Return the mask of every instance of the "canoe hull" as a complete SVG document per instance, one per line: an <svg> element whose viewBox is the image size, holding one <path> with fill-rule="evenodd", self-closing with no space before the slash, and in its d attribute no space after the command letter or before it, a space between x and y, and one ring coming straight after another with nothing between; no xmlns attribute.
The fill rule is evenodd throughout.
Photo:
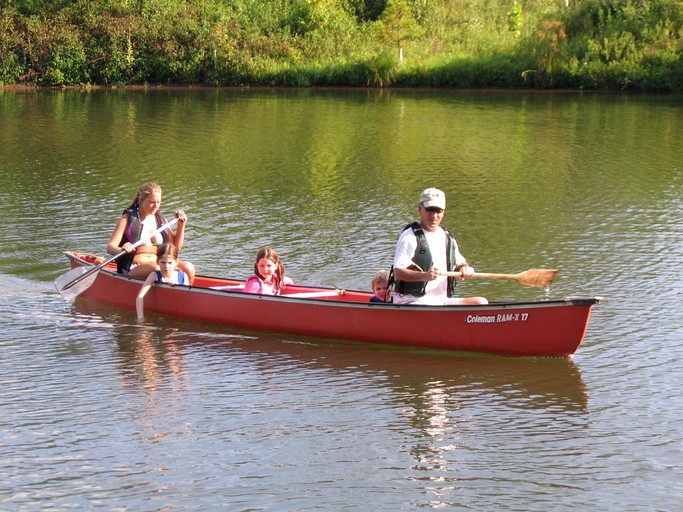
<svg viewBox="0 0 683 512"><path fill-rule="evenodd" d="M599 298L571 298L541 302L495 303L484 306L415 306L368 303L370 293L349 290L340 296L333 289L295 286L286 290L294 295L277 297L213 289L238 284L239 281L197 276L193 287L155 285L145 298L145 311L186 319L252 329L402 346L519 356L543 356L566 357L575 353L584 338L593 304L598 302ZM134 308L141 281L116 274L114 268L104 267L82 297L119 307ZM80 254L68 252L72 267L90 264Z"/></svg>

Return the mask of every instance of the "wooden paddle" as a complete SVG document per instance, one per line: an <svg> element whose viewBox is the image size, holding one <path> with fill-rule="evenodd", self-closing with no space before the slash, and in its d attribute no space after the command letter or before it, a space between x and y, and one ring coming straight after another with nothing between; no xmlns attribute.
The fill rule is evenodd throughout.
<svg viewBox="0 0 683 512"><path fill-rule="evenodd" d="M550 286L557 274L559 270L551 269L532 269L516 274L475 273L470 277L479 278L504 279L511 279L516 281L520 284L525 286L546 288ZM441 272L441 275L452 277L462 277L462 272Z"/></svg>
<svg viewBox="0 0 683 512"><path fill-rule="evenodd" d="M71 300L90 287L96 278L98 273L103 267L112 262L124 254L126 254L126 250L121 250L120 252L95 267L81 266L74 268L57 278L54 283L57 290L66 301ZM134 248L143 244L150 239L176 224L179 220L176 218L160 227L153 232L145 236L131 246Z"/></svg>

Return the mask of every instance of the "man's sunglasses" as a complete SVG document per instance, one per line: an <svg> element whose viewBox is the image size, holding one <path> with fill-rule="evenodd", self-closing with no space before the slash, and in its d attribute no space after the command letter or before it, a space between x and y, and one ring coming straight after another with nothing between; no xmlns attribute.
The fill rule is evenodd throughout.
<svg viewBox="0 0 683 512"><path fill-rule="evenodd" d="M444 211L442 208L434 207L428 207L424 209L430 213L434 213L434 212L438 213L442 213Z"/></svg>

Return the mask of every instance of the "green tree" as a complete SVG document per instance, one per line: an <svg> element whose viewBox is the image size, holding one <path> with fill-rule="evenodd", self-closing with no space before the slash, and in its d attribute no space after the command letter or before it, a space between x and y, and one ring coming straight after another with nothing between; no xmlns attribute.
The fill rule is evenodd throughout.
<svg viewBox="0 0 683 512"><path fill-rule="evenodd" d="M378 23L378 27L380 32L382 41L396 48L399 61L403 61L403 46L406 41L414 39L419 35L420 31L407 0L389 0L386 8Z"/></svg>

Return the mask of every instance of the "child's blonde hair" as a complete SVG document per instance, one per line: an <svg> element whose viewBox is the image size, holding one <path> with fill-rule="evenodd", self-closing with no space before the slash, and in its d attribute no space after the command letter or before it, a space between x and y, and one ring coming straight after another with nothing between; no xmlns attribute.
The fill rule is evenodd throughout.
<svg viewBox="0 0 683 512"><path fill-rule="evenodd" d="M374 275L371 281L371 287L375 288L374 287L375 285L379 283L388 283L389 279L389 271L385 269L379 269Z"/></svg>

